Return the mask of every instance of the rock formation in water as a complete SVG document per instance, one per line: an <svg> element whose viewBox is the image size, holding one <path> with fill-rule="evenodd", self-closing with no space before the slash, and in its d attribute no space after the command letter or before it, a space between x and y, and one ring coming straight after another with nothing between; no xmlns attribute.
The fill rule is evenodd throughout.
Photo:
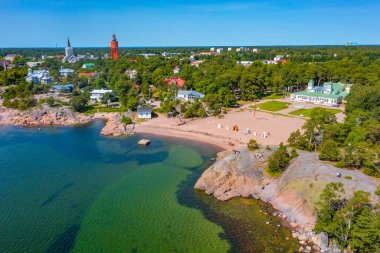
<svg viewBox="0 0 380 253"><path fill-rule="evenodd" d="M105 136L114 136L131 135L135 134L134 128L134 124L126 125L121 122L121 115L117 113L113 113L115 114L109 114L107 118L109 118L108 119L104 128L102 129L101 134Z"/></svg>

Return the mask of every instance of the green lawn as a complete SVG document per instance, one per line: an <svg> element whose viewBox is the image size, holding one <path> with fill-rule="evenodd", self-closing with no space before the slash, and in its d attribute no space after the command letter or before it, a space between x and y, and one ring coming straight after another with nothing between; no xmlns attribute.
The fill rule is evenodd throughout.
<svg viewBox="0 0 380 253"><path fill-rule="evenodd" d="M290 103L275 101L269 101L257 105L257 107L263 110L272 111L278 111L283 110L288 108L289 104Z"/></svg>
<svg viewBox="0 0 380 253"><path fill-rule="evenodd" d="M312 111L316 109L318 108L310 108L312 109L300 109L290 112L289 114L301 116L299 115L303 115L305 117L310 117ZM317 109L322 109L328 111L329 111L335 114L342 112L342 111L338 109L323 108L317 107L319 108Z"/></svg>

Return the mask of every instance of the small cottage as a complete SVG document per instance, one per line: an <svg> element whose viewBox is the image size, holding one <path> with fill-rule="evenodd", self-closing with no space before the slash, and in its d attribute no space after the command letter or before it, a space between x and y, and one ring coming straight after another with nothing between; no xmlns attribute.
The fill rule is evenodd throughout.
<svg viewBox="0 0 380 253"><path fill-rule="evenodd" d="M138 118L141 119L151 119L152 117L152 107L144 106L140 106L137 108Z"/></svg>

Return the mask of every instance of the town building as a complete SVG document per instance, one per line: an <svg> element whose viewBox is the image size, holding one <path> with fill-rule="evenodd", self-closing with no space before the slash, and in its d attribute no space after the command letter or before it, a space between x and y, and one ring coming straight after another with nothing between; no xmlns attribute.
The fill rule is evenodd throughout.
<svg viewBox="0 0 380 253"><path fill-rule="evenodd" d="M92 72L82 72L84 73L79 73L78 76L81 77L93 78L96 79L97 77L96 73Z"/></svg>
<svg viewBox="0 0 380 253"><path fill-rule="evenodd" d="M112 35L111 46L110 45L111 49L111 55L112 59L117 60L118 60L119 57L118 42L116 38L116 34Z"/></svg>
<svg viewBox="0 0 380 253"><path fill-rule="evenodd" d="M63 63L67 62L68 63L74 63L78 62L79 59L74 55L73 48L72 49L71 44L69 39L68 37L67 43L67 47L65 49L65 55L63 59L62 60Z"/></svg>
<svg viewBox="0 0 380 253"><path fill-rule="evenodd" d="M200 99L204 97L204 94L200 93L196 91L189 91L179 90L177 95L177 99L181 100L190 101L194 101L196 99Z"/></svg>
<svg viewBox="0 0 380 253"><path fill-rule="evenodd" d="M205 62L202 60L198 60L200 61L195 61L191 62L191 65L195 67L199 67L201 63Z"/></svg>
<svg viewBox="0 0 380 253"><path fill-rule="evenodd" d="M70 75L74 74L75 73L74 69L67 68L63 68L63 67L62 65L60 69L59 73L60 71L60 76L66 78Z"/></svg>
<svg viewBox="0 0 380 253"><path fill-rule="evenodd" d="M31 68L36 67L42 63L43 62L26 62L26 65Z"/></svg>
<svg viewBox="0 0 380 253"><path fill-rule="evenodd" d="M215 52L215 47L211 47L210 50L211 52Z"/></svg>
<svg viewBox="0 0 380 253"><path fill-rule="evenodd" d="M224 52L224 49L222 48L217 48L216 50L217 54L218 52L219 54Z"/></svg>
<svg viewBox="0 0 380 253"><path fill-rule="evenodd" d="M345 84L340 82L336 83L331 82L326 82L321 86L315 86L314 80L310 80L308 84L307 90L298 92L291 93L291 101L312 103L315 104L330 106L339 106L339 104L343 102L345 98L350 91L351 84Z"/></svg>
<svg viewBox="0 0 380 253"><path fill-rule="evenodd" d="M94 55L88 53L84 55L79 55L78 53L77 58L79 60L96 60L99 58L94 56Z"/></svg>
<svg viewBox="0 0 380 253"><path fill-rule="evenodd" d="M26 77L26 81L29 83L34 83L38 84L39 83L44 84L48 84L52 82L52 78L50 77L50 73L49 69L45 69L33 70L29 68L28 71L28 73Z"/></svg>
<svg viewBox="0 0 380 253"><path fill-rule="evenodd" d="M6 56L5 54L4 60L12 62L14 61L15 57L20 56L16 54L7 54Z"/></svg>
<svg viewBox="0 0 380 253"><path fill-rule="evenodd" d="M141 119L148 119L152 118L152 107L148 106L138 106L137 110L138 118Z"/></svg>
<svg viewBox="0 0 380 253"><path fill-rule="evenodd" d="M180 71L181 70L180 67L176 66L173 68L173 70L174 74L178 74Z"/></svg>
<svg viewBox="0 0 380 253"><path fill-rule="evenodd" d="M252 51L253 53L257 53L260 52L260 49L256 48L253 48Z"/></svg>
<svg viewBox="0 0 380 253"><path fill-rule="evenodd" d="M232 48L230 47L226 50L228 51L232 51Z"/></svg>
<svg viewBox="0 0 380 253"><path fill-rule="evenodd" d="M148 58L146 59L153 57L157 55L153 53L147 53L145 54L139 54L141 55L145 58Z"/></svg>
<svg viewBox="0 0 380 253"><path fill-rule="evenodd" d="M237 61L238 64L244 66L244 67L248 67L252 65L253 63L253 61Z"/></svg>
<svg viewBox="0 0 380 253"><path fill-rule="evenodd" d="M181 53L172 53L165 52L161 53L162 56L166 58L170 58L179 56Z"/></svg>
<svg viewBox="0 0 380 253"><path fill-rule="evenodd" d="M278 56L274 57L273 61L278 62L282 61L284 58L284 56L282 55L276 55Z"/></svg>
<svg viewBox="0 0 380 253"><path fill-rule="evenodd" d="M9 69L11 69L11 61L7 60L0 60L0 68L1 66L4 71L5 71Z"/></svg>
<svg viewBox="0 0 380 253"><path fill-rule="evenodd" d="M85 69L90 69L94 67L96 65L93 63L87 63L83 64L82 68Z"/></svg>
<svg viewBox="0 0 380 253"><path fill-rule="evenodd" d="M134 68L134 70L128 70L127 69L126 74L130 76L128 77L132 80L133 78L134 80L137 74L137 72Z"/></svg>
<svg viewBox="0 0 380 253"><path fill-rule="evenodd" d="M101 100L106 93L109 93L114 94L114 91L112 90L101 89L99 90L100 89L96 89L90 92L90 100L95 103L100 102L101 102Z"/></svg>
<svg viewBox="0 0 380 253"><path fill-rule="evenodd" d="M67 84L65 85L55 85L51 87L51 92L54 93L58 93L56 92L63 93L72 93L73 89L73 84Z"/></svg>
<svg viewBox="0 0 380 253"><path fill-rule="evenodd" d="M185 82L184 80L178 77L172 77L170 78L165 80L165 83L170 86L173 85L175 85L180 88L184 86Z"/></svg>

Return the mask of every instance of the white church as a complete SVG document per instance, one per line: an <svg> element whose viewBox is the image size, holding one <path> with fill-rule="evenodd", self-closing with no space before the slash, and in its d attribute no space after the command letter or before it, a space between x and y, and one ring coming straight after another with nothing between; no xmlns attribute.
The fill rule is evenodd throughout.
<svg viewBox="0 0 380 253"><path fill-rule="evenodd" d="M65 49L65 56L62 61L63 63L67 62L68 63L75 63L79 61L79 59L75 56L73 52L73 48L71 46L69 38L68 37L67 46Z"/></svg>

